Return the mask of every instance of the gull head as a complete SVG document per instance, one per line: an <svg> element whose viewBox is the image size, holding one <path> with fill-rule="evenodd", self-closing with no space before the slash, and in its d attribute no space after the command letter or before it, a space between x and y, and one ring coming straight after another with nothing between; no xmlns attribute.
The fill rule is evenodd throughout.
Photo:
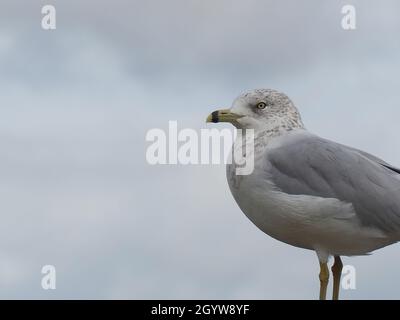
<svg viewBox="0 0 400 320"><path fill-rule="evenodd" d="M269 135L278 135L282 133L296 129L304 128L300 114L288 96L283 93L270 89L255 89L241 95L235 99L230 109L223 109L212 112L207 118L207 122L211 122L215 123L222 122L227 122L231 123L236 127L240 129L253 129L257 132L265 132Z"/></svg>

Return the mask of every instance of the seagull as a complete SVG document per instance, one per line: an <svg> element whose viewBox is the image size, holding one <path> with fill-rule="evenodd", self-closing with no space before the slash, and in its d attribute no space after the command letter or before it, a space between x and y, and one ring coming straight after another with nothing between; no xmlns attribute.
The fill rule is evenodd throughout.
<svg viewBox="0 0 400 320"><path fill-rule="evenodd" d="M334 257L334 263L331 269L333 277L333 300L339 299L340 280L343 266L341 256L369 255L372 251L400 241L400 169L368 153L320 137L308 131L303 124L300 113L286 94L270 89L256 89L241 95L235 99L230 109L218 110L210 114L205 121L214 123L223 122L230 122L238 129L254 129L254 170L249 175L236 175L237 166L234 162L227 164L227 179L232 195L242 211L258 228L271 237L293 246L315 251L319 261L320 300L326 299L329 276L328 261L330 257Z"/></svg>

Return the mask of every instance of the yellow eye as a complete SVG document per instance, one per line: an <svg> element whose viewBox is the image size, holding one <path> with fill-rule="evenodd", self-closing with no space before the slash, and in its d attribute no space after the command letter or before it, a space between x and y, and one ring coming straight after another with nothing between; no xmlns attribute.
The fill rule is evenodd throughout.
<svg viewBox="0 0 400 320"><path fill-rule="evenodd" d="M265 102L260 102L257 104L257 108L260 109L265 109L267 105Z"/></svg>

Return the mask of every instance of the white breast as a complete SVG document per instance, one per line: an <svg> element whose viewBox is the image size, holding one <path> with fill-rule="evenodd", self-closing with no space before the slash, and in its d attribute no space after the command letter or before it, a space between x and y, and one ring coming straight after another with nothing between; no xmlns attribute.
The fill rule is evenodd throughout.
<svg viewBox="0 0 400 320"><path fill-rule="evenodd" d="M230 189L238 205L248 218L261 230L272 237L283 242L299 247L309 249L322 249L333 255L362 255L394 242L385 237L380 231L360 226L352 205L333 198L324 198L305 195L292 195L284 193L276 189L272 182L268 180L263 161L264 155L255 153L255 168L253 174L246 176L239 176L235 174L235 164L227 165L227 176Z"/></svg>

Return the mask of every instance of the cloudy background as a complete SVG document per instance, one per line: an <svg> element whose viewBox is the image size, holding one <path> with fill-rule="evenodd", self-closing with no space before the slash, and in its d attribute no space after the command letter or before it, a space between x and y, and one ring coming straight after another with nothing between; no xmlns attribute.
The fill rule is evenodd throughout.
<svg viewBox="0 0 400 320"><path fill-rule="evenodd" d="M290 299L314 299L319 292L318 263L314 253L280 243L265 235L249 222L234 202L226 184L224 166L150 166L145 159L147 131L152 128L168 129L168 120L177 120L179 128L205 129L205 116L217 107L228 106L236 96L247 89L265 87L278 89L287 93L301 110L305 124L310 130L328 138L366 150L400 167L399 120L400 21L398 1L318 1L260 0L240 1L224 0L70 1L0 0L0 298L113 298ZM367 257L345 258L343 263L354 265L357 271L357 290L341 291L344 299L400 299L400 248L396 244ZM41 28L41 6L52 3L57 8L57 30L48 32ZM344 31L341 27L341 7L346 4L354 4L357 11L357 31ZM57 272L57 289L46 291L41 288L41 267L47 264L55 265Z"/></svg>

